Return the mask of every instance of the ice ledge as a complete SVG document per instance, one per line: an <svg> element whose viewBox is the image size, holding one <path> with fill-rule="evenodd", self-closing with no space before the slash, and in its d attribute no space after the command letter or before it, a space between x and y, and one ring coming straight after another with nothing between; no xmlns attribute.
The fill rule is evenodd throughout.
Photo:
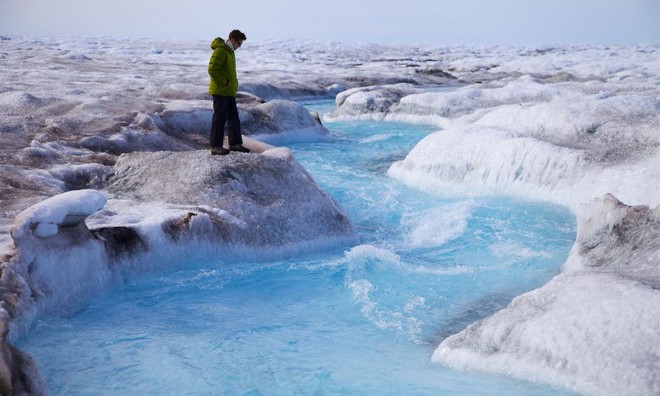
<svg viewBox="0 0 660 396"><path fill-rule="evenodd" d="M610 194L581 206L578 212L578 235L564 272L542 287L517 297L505 308L491 316L474 323L459 333L444 340L433 353L432 361L463 369L474 369L505 374L533 381L540 381L572 389L582 393L621 395L653 395L660 389L660 311L657 306L660 299L660 207L652 209L646 206L626 206Z"/></svg>

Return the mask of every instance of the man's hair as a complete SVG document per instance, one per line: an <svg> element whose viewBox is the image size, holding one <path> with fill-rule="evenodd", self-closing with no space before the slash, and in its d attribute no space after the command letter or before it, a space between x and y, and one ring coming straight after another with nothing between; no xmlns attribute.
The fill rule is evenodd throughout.
<svg viewBox="0 0 660 396"><path fill-rule="evenodd" d="M246 36L244 33L237 29L233 29L229 34L229 39L233 39L237 41L244 41L246 40Z"/></svg>

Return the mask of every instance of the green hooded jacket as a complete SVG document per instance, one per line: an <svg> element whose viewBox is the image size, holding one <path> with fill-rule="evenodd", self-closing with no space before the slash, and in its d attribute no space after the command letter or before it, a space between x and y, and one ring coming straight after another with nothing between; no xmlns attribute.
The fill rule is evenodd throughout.
<svg viewBox="0 0 660 396"><path fill-rule="evenodd" d="M213 95L230 96L236 96L238 88L238 82L236 72L236 67L234 50L223 39L218 37L213 40L211 44L211 48L213 52L210 59L208 69L208 74L210 75L209 94Z"/></svg>

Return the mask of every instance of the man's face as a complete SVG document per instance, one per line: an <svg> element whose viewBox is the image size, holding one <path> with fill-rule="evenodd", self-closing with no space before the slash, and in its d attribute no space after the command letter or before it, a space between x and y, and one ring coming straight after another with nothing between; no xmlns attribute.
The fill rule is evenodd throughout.
<svg viewBox="0 0 660 396"><path fill-rule="evenodd" d="M232 42L233 47L235 50L241 47L243 40L236 40L232 38L232 39L229 40Z"/></svg>

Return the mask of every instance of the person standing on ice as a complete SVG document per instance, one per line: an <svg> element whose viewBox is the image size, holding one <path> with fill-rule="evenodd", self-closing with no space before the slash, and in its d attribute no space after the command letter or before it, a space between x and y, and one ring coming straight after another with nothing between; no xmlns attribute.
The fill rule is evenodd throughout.
<svg viewBox="0 0 660 396"><path fill-rule="evenodd" d="M209 93L213 98L213 113L210 138L211 155L226 155L231 151L246 152L250 151L242 145L241 127L236 102L236 95L238 87L235 58L235 52L246 39L246 35L239 30L232 30L227 41L219 37L214 39L211 44L212 53L207 71L210 76ZM226 122L228 126L228 135L229 149L223 148L224 130Z"/></svg>

